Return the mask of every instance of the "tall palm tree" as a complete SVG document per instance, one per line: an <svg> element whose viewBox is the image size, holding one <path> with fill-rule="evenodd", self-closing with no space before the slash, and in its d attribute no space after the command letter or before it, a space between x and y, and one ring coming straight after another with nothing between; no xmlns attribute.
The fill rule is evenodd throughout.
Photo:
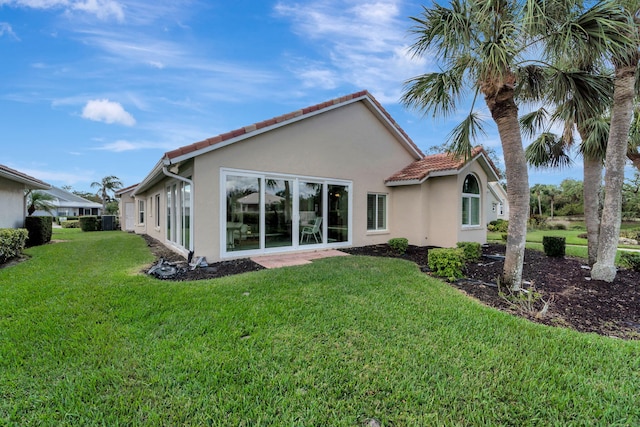
<svg viewBox="0 0 640 427"><path fill-rule="evenodd" d="M580 53L588 44L605 48L620 35L612 17L619 13L613 2L600 2L582 14L581 1L539 1L479 0L473 1L451 0L447 7L436 3L430 8L425 7L421 16L412 18L416 24L413 30L418 39L411 48L414 55L420 56L428 53L439 59L442 71L425 74L408 80L402 99L405 105L436 115L450 115L468 91L473 94L470 112L460 125L453 130L449 137L451 152L469 157L474 140L483 130L479 115L474 109L478 97L483 96L500 135L505 164L510 212L503 282L514 290L521 286L529 202L528 170L518 120L517 94L536 96L541 89L536 82L535 73L521 73L533 60L524 61L536 52L547 55L543 59L566 55L562 46L569 45Z"/></svg>
<svg viewBox="0 0 640 427"><path fill-rule="evenodd" d="M108 201L112 199L110 193L112 194L118 189L122 188L123 186L122 182L117 177L112 175L104 177L100 182L92 182L91 185L92 188L98 188L98 195L102 201L102 212L106 212L106 206Z"/></svg>
<svg viewBox="0 0 640 427"><path fill-rule="evenodd" d="M622 190L624 182L624 167L628 150L628 143L633 115L633 107L640 55L640 8L636 0L619 1L627 13L630 23L629 36L631 40L626 50L613 56L613 61L615 71L613 101L611 113L611 122L606 152L605 169L605 197L601 221L597 259L591 271L591 279L613 282L617 272L615 261L620 230L622 201Z"/></svg>
<svg viewBox="0 0 640 427"><path fill-rule="evenodd" d="M51 202L55 200L55 197L50 194L39 191L34 191L30 190L27 194L27 210L29 217L36 211L40 210L45 212L50 213L54 206Z"/></svg>

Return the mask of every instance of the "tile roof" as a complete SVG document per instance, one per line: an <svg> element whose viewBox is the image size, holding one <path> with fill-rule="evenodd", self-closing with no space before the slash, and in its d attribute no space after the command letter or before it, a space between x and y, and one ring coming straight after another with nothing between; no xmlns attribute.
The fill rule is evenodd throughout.
<svg viewBox="0 0 640 427"><path fill-rule="evenodd" d="M402 136L414 150L422 156L422 152L406 133L376 99L367 91L364 90L352 94L340 97L318 104L259 122L240 128L194 143L187 145L165 153L165 158L169 160L194 153L200 150L215 146L238 137L246 135L247 137L265 128L283 123L304 116L318 113L355 100L368 98L389 122Z"/></svg>
<svg viewBox="0 0 640 427"><path fill-rule="evenodd" d="M430 174L435 172L450 171L456 171L462 168L470 159L466 160L462 157L456 157L446 152L437 154L426 156L421 159L414 162L385 180L386 183L392 182L413 181L423 182ZM471 159L483 153L489 162L492 168L497 172L495 166L488 157L484 149L480 145L472 148Z"/></svg>
<svg viewBox="0 0 640 427"><path fill-rule="evenodd" d="M4 176L10 179L29 184L34 184L38 188L49 188L52 186L45 182L16 170L0 164L0 175Z"/></svg>

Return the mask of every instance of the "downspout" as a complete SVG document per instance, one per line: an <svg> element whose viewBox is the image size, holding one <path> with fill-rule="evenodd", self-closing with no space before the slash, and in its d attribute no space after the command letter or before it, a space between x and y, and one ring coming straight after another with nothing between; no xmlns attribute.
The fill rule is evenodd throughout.
<svg viewBox="0 0 640 427"><path fill-rule="evenodd" d="M191 218L190 231L189 230L190 235L189 252L188 260L190 263L194 254L194 218L195 214L194 207L194 184L193 180L188 179L179 175L173 173L168 170L168 165L164 164L162 170L163 174L168 177L172 178L188 183L191 187L191 196L189 202L189 206Z"/></svg>

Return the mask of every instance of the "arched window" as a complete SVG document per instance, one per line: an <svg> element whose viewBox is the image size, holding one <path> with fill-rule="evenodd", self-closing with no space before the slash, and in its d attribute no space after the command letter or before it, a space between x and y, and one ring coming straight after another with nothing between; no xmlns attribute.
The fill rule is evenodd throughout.
<svg viewBox="0 0 640 427"><path fill-rule="evenodd" d="M480 226L480 189L478 181L474 175L469 174L466 177L463 184L462 195L462 226Z"/></svg>

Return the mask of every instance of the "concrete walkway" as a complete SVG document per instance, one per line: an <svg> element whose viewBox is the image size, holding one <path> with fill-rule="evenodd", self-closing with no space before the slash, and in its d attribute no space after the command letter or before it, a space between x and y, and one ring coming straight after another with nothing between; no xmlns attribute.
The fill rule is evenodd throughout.
<svg viewBox="0 0 640 427"><path fill-rule="evenodd" d="M282 254L255 256L257 257L251 257L251 260L268 269L290 266L310 264L313 260L323 258L341 256L348 256L349 254L336 250L318 250L320 251L299 252Z"/></svg>

